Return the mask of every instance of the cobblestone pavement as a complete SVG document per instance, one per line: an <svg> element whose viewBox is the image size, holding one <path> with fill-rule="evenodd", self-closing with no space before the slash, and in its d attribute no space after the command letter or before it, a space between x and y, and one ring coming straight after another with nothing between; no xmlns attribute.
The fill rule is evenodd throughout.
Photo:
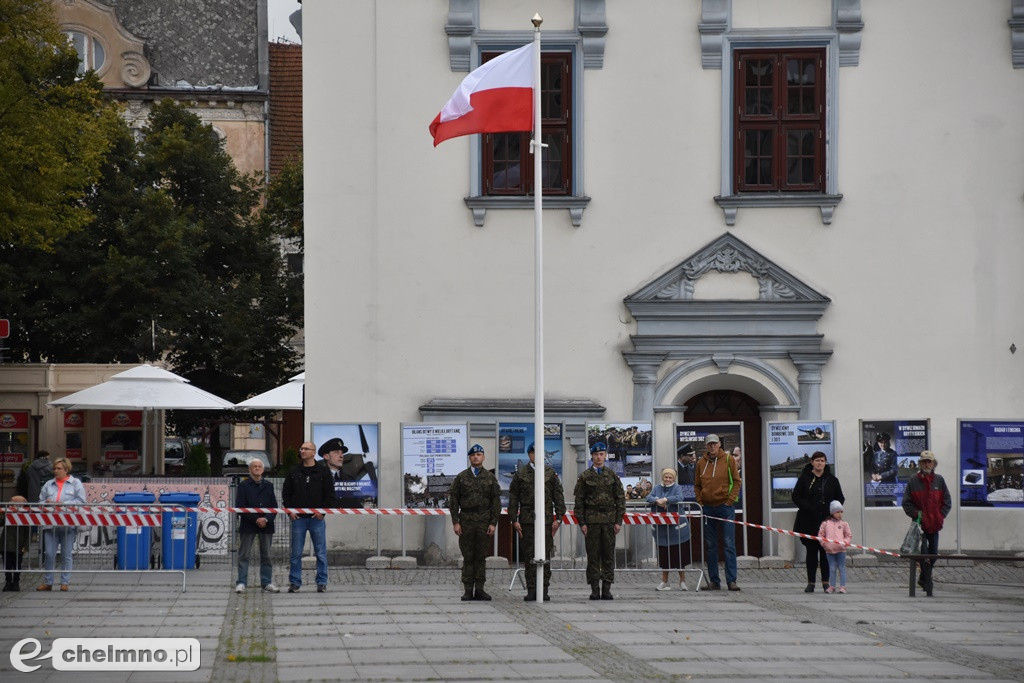
<svg viewBox="0 0 1024 683"><path fill-rule="evenodd" d="M841 680L848 681L1024 681L1021 644L1024 639L1024 569L1009 563L958 563L937 567L935 597L908 597L908 569L902 562L848 569L848 595L804 594L804 568L740 569L741 592L692 590L656 592L657 572L618 572L613 601L588 601L589 590L580 571L555 571L549 603L524 603L521 585L509 590L511 570L489 570L490 602L463 602L457 569L368 570L359 568L332 569L326 594L306 586L298 593L265 594L251 586L244 594L233 594L231 576L222 568L189 572L187 592L181 592L180 574L76 574L70 593L0 593L0 676L6 681L296 681L317 680L402 681L665 681L684 680L739 681ZM44 655L57 637L133 637L197 637L203 650L200 669L193 672L60 672L44 659L38 671L26 675L13 670L9 654L17 641L32 637L42 642ZM22 582L35 586L30 574Z"/></svg>

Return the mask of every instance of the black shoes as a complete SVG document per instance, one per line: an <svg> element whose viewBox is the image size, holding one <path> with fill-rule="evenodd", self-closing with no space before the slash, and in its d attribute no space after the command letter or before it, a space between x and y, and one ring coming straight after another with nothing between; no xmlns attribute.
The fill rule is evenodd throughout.
<svg viewBox="0 0 1024 683"><path fill-rule="evenodd" d="M610 590L611 584L610 582L603 582L603 584L600 598L603 600L614 600Z"/></svg>
<svg viewBox="0 0 1024 683"><path fill-rule="evenodd" d="M476 587L473 599L477 601L491 601L492 597L487 593L483 589L482 585L477 587Z"/></svg>
<svg viewBox="0 0 1024 683"><path fill-rule="evenodd" d="M327 586L323 584L318 584L317 587L317 591L318 593L322 593L326 592Z"/></svg>
<svg viewBox="0 0 1024 683"><path fill-rule="evenodd" d="M523 600L529 602L532 601L536 601L537 597L536 590L528 590L526 595Z"/></svg>
<svg viewBox="0 0 1024 683"><path fill-rule="evenodd" d="M815 587L813 583L809 583L804 590L805 593L813 593L815 589Z"/></svg>
<svg viewBox="0 0 1024 683"><path fill-rule="evenodd" d="M290 584L288 589L288 593L295 593L299 591L300 590L300 586L295 584Z"/></svg>
<svg viewBox="0 0 1024 683"><path fill-rule="evenodd" d="M591 600L600 600L601 596L600 583L596 581L592 583L591 582L592 592L589 598Z"/></svg>
<svg viewBox="0 0 1024 683"><path fill-rule="evenodd" d="M461 598L462 601L470 601L474 600L474 590L472 585L467 585L464 593Z"/></svg>

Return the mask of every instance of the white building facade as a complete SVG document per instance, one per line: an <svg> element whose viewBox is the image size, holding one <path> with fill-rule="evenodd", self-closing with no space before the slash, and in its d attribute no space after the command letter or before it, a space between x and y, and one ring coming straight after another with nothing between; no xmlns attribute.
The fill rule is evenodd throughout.
<svg viewBox="0 0 1024 683"><path fill-rule="evenodd" d="M864 0L542 0L362 0L347 3L307 2L303 9L306 256L306 422L380 422L380 505L402 505L400 423L469 422L470 438L486 445L491 467L496 422L532 420L534 383L532 160L508 138L469 136L434 147L426 127L467 72L489 56L532 40L531 15L541 13L546 76L545 132L553 135L544 209L545 392L548 420L565 424L566 492L586 460L586 422L652 421L655 470L675 464L674 424L689 421L743 421L750 520L792 529L793 512L769 509L768 421L835 420L835 470L843 484L856 542L889 549L898 546L907 525L902 509L862 509L862 421L924 418L955 504L939 543L942 550L1024 550L1024 508L961 509L958 419L1024 419L1024 267L1024 0ZM759 534L750 554L793 554L792 539Z"/></svg>

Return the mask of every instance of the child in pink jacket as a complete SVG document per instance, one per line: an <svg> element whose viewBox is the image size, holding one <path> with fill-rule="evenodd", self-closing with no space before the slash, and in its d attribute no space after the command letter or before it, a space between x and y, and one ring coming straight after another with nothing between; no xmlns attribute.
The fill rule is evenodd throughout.
<svg viewBox="0 0 1024 683"><path fill-rule="evenodd" d="M852 533L849 524L843 520L844 509L842 503L837 500L832 500L829 507L831 516L820 524L818 536L828 540L820 541L828 559L830 575L830 585L825 592L830 594L836 592L837 572L839 576L838 587L838 593L846 594L846 547L852 543Z"/></svg>

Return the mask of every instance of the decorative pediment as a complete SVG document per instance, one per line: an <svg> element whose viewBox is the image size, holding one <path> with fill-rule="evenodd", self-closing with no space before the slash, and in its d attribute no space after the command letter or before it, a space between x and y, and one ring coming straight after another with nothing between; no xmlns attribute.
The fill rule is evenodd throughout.
<svg viewBox="0 0 1024 683"><path fill-rule="evenodd" d="M830 302L829 298L810 287L730 233L726 233L625 299L627 304L649 301L693 301L696 281L712 271L723 273L747 273L758 282L758 301L817 302Z"/></svg>
<svg viewBox="0 0 1024 683"><path fill-rule="evenodd" d="M144 54L144 42L125 28L118 18L113 7L90 0L51 0L62 31L81 33L97 43L102 49L103 63L96 67L96 74L107 88L140 88L148 83L151 73L151 66Z"/></svg>

